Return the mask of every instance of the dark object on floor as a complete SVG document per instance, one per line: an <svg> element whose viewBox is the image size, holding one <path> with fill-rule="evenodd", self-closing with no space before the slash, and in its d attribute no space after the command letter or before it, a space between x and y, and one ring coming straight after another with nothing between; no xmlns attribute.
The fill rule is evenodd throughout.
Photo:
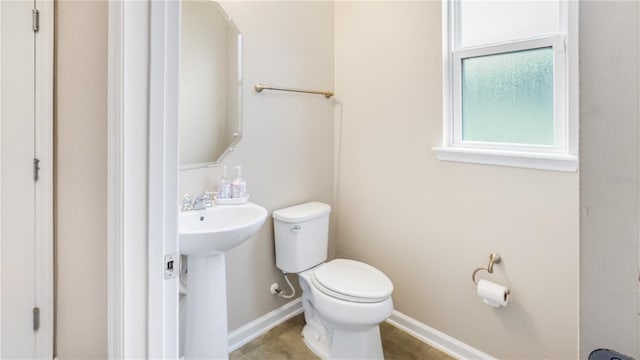
<svg viewBox="0 0 640 360"><path fill-rule="evenodd" d="M588 360L636 360L631 357L617 352L612 350L606 349L596 349L589 355Z"/></svg>

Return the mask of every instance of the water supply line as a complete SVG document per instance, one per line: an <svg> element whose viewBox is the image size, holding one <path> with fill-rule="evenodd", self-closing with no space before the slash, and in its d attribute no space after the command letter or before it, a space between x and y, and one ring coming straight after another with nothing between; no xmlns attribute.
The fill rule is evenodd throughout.
<svg viewBox="0 0 640 360"><path fill-rule="evenodd" d="M286 281L290 288L291 292L289 295L283 293L283 290L278 287L277 287L277 283L273 285L276 285L274 288L272 284L272 293L281 297L287 299L293 298L296 294L295 288L294 287L288 278L288 274L283 272L283 275Z"/></svg>

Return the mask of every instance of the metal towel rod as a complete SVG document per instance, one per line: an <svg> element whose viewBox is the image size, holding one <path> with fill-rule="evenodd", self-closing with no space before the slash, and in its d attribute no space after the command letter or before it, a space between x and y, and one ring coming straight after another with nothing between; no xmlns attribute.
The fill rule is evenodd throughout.
<svg viewBox="0 0 640 360"><path fill-rule="evenodd" d="M255 87L256 92L261 92L264 90L273 90L280 91L297 92L302 93L315 94L324 95L328 99L335 95L332 91L323 91L307 90L291 88L277 87L266 85L260 84L256 84Z"/></svg>

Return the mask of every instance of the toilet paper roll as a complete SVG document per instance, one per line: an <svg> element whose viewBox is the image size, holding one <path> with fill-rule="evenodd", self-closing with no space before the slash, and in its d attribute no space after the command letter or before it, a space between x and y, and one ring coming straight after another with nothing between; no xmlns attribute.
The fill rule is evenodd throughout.
<svg viewBox="0 0 640 360"><path fill-rule="evenodd" d="M497 308L506 306L508 302L509 294L510 293L509 289L501 285L483 279L478 282L477 288L477 292L478 296L482 299L484 303L490 306Z"/></svg>

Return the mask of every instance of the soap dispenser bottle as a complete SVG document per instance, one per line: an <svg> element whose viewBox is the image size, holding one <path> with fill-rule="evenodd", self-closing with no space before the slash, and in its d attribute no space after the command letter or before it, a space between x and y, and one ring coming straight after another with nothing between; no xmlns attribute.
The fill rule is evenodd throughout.
<svg viewBox="0 0 640 360"><path fill-rule="evenodd" d="M231 198L232 186L228 178L228 174L226 165L223 166L222 177L218 184L218 189L217 198L220 199L226 199Z"/></svg>
<svg viewBox="0 0 640 360"><path fill-rule="evenodd" d="M237 170L237 174L236 178L232 183L231 190L232 192L231 197L234 198L245 198L246 196L246 181L241 177L241 173L242 169L241 166L236 166L235 169Z"/></svg>

